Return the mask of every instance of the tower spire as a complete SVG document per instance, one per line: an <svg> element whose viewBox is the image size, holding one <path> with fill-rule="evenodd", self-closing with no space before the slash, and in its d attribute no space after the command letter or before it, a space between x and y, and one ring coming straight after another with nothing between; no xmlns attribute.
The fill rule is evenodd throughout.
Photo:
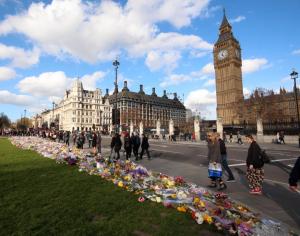
<svg viewBox="0 0 300 236"><path fill-rule="evenodd" d="M231 27L227 19L226 14L225 8L223 8L223 18L222 22L220 26L220 29L225 28L227 26L229 26L231 29Z"/></svg>

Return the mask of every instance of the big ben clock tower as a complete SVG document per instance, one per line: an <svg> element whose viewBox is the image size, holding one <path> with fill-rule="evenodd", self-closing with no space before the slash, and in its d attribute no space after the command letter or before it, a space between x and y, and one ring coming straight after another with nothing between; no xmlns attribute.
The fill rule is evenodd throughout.
<svg viewBox="0 0 300 236"><path fill-rule="evenodd" d="M242 67L241 54L241 49L238 41L234 37L232 32L232 28L227 19L224 11L223 19L219 29L219 37L217 41L214 46L213 52L214 56L214 63L216 84L217 106L217 118L221 118L223 124L226 125L237 124L241 124L243 119L242 116L242 108L244 99L243 95L242 76L241 65Z"/></svg>

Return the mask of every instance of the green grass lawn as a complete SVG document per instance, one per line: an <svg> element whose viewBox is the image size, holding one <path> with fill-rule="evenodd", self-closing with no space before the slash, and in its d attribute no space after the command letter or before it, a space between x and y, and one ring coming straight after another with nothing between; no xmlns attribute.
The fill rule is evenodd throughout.
<svg viewBox="0 0 300 236"><path fill-rule="evenodd" d="M86 173L79 172L77 167L56 164L55 161L42 157L33 151L19 149L14 146L6 139L0 137L0 235L139 235L143 236L150 235L217 235L213 226L203 225L198 225L191 219L190 215L178 212L174 209L168 209L159 204L148 201L141 203L137 202L138 196L128 192L97 176L91 176Z"/></svg>

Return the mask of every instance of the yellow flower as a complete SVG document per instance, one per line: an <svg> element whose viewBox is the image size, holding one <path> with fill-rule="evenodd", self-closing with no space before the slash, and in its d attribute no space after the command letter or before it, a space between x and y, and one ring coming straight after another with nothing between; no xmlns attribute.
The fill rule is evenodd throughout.
<svg viewBox="0 0 300 236"><path fill-rule="evenodd" d="M119 187L123 187L124 186L122 181L119 181L118 184Z"/></svg>
<svg viewBox="0 0 300 236"><path fill-rule="evenodd" d="M178 209L177 210L180 212L186 212L186 208L184 206L180 206L176 208Z"/></svg>
<svg viewBox="0 0 300 236"><path fill-rule="evenodd" d="M195 199L194 197L194 203L199 203L200 202L200 198L196 197Z"/></svg>
<svg viewBox="0 0 300 236"><path fill-rule="evenodd" d="M204 221L205 221L209 224L211 224L213 222L212 217L206 214L203 216Z"/></svg>

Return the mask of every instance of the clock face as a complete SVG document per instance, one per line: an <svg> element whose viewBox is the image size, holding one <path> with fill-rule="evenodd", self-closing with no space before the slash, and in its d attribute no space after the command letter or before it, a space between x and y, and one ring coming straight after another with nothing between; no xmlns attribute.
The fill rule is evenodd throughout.
<svg viewBox="0 0 300 236"><path fill-rule="evenodd" d="M225 59L228 55L228 51L226 50L221 50L218 54L218 59L221 60Z"/></svg>
<svg viewBox="0 0 300 236"><path fill-rule="evenodd" d="M236 49L235 52L237 58L240 58L240 54L239 50Z"/></svg>

